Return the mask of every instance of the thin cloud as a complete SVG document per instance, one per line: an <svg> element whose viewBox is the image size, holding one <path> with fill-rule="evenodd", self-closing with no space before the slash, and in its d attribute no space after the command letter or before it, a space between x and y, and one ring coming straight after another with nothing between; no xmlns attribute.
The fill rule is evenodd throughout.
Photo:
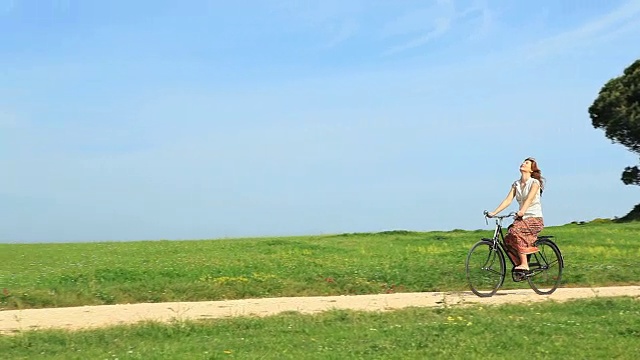
<svg viewBox="0 0 640 360"><path fill-rule="evenodd" d="M470 40L480 39L486 37L490 32L493 27L494 23L494 19L493 12L486 3L483 1L476 6L470 7L463 12L460 16L462 18L471 15L471 19L468 21L474 21L479 20L480 24L476 27L474 31L469 37Z"/></svg>
<svg viewBox="0 0 640 360"><path fill-rule="evenodd" d="M336 0L318 0L298 1L289 0L282 1L278 4L273 5L274 11L285 14L289 20L299 20L299 24L312 27L323 26L327 23L347 16L351 16L355 14L359 14L363 9L363 1L351 1L347 2Z"/></svg>
<svg viewBox="0 0 640 360"><path fill-rule="evenodd" d="M480 25L475 27L470 38L476 38L485 36L489 32L493 22L492 14L486 2L481 1L472 6L467 7L457 12L454 1L445 0L438 1L436 5L432 7L413 11L390 22L385 25L382 32L384 37L390 37L410 34L420 32L421 34L399 45L392 46L382 54L389 55L420 47L434 40L444 36L458 26L471 23L480 20Z"/></svg>
<svg viewBox="0 0 640 360"><path fill-rule="evenodd" d="M624 24L618 27L614 30L606 33L597 37L598 40L602 41L606 41L611 40L631 32L635 32L640 30L640 21L629 21Z"/></svg>
<svg viewBox="0 0 640 360"><path fill-rule="evenodd" d="M410 35L427 31L431 31L434 27L434 23L441 19L452 19L456 10L451 6L432 6L427 8L412 9L399 16L392 20L387 22L382 28L381 34L383 38L387 38L401 36Z"/></svg>
<svg viewBox="0 0 640 360"><path fill-rule="evenodd" d="M359 24L354 20L348 20L342 21L335 31L333 38L326 43L323 47L326 48L332 48L336 46L354 36L357 32L359 28Z"/></svg>
<svg viewBox="0 0 640 360"><path fill-rule="evenodd" d="M451 19L444 18L440 19L436 19L433 30L421 36L403 44L398 46L393 47L388 50L384 52L384 55L389 55L404 51L410 49L422 46L430 41L439 37L443 35L450 29L451 25Z"/></svg>
<svg viewBox="0 0 640 360"><path fill-rule="evenodd" d="M601 17L584 24L579 27L537 42L526 47L525 51L527 52L529 57L543 56L560 50L592 43L595 38L606 38L613 34L618 33L624 29L634 28L640 21L640 2L636 0L630 0L623 4L619 7Z"/></svg>
<svg viewBox="0 0 640 360"><path fill-rule="evenodd" d="M364 10L364 2L359 0L346 2L337 0L311 0L303 2L285 0L274 6L274 11L284 15L287 20L306 31L310 30L318 33L328 39L320 47L325 49L334 47L356 35L360 27L357 18L361 15Z"/></svg>

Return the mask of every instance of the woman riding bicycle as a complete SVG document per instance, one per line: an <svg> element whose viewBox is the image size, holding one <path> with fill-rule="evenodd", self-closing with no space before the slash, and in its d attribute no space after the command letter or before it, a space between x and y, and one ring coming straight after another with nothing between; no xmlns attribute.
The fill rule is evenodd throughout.
<svg viewBox="0 0 640 360"><path fill-rule="evenodd" d="M513 224L509 226L505 242L508 251L507 252L516 265L515 270L529 271L527 255L537 252L538 248L534 244L537 239L537 235L541 232L544 226L542 208L540 200L544 187L544 179L541 175L541 172L534 158L529 157L523 161L520 167L521 178L513 183L506 197L494 211L487 214L490 217L494 216L509 206L515 197L519 205L519 209L514 220Z"/></svg>

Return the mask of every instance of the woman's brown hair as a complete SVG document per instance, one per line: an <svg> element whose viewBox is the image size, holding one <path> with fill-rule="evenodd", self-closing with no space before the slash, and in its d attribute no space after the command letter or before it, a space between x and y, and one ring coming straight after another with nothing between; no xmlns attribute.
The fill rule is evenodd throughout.
<svg viewBox="0 0 640 360"><path fill-rule="evenodd" d="M542 193L544 189L544 184L545 178L541 176L541 171L535 159L531 157L529 157L524 161L528 161L527 160L531 162L531 168L532 172L531 177L539 181L540 183L540 193L542 196Z"/></svg>

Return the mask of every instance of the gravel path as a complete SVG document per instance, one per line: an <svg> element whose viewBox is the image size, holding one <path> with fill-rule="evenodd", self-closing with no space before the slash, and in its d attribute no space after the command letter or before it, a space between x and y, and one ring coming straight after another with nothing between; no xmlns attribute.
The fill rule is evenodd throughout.
<svg viewBox="0 0 640 360"><path fill-rule="evenodd" d="M519 290L503 290L489 298L480 298L469 292L434 292L339 296L270 298L218 301L151 303L110 305L0 311L0 334L13 334L26 330L53 328L73 330L94 328L124 324L131 324L141 321L153 321L168 322L178 320L225 318L237 316L267 316L289 311L294 311L307 314L334 309L347 309L371 311L384 311L409 307L431 307L454 306L477 304L496 305L508 303L520 303L550 301L560 302L580 298L623 296L630 296L640 300L640 286L622 286L618 287L583 288L561 288L551 295L541 297L529 289Z"/></svg>

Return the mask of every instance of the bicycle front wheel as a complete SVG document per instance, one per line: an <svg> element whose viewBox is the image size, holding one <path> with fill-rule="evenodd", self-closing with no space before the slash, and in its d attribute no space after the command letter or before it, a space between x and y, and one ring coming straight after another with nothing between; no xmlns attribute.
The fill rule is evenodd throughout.
<svg viewBox="0 0 640 360"><path fill-rule="evenodd" d="M539 249L539 251L531 255L529 262L530 273L527 278L529 285L537 294L544 295L548 295L554 292L560 284L564 265L564 261L560 251L556 244L547 239L542 239L535 244Z"/></svg>
<svg viewBox="0 0 640 360"><path fill-rule="evenodd" d="M469 252L465 262L466 274L469 286L472 292L480 297L489 297L495 294L504 281L506 267L504 255L498 246L494 246L493 242L486 240L481 240L472 247Z"/></svg>

